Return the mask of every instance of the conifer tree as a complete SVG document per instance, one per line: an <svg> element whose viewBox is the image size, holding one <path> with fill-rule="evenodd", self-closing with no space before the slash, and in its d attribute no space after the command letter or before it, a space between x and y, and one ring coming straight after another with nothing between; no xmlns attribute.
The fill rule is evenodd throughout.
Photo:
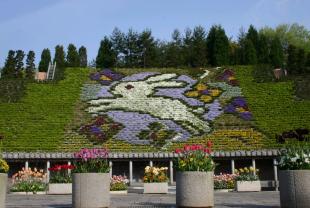
<svg viewBox="0 0 310 208"><path fill-rule="evenodd" d="M16 65L15 58L15 51L11 50L8 53L8 55L5 62L4 68L3 68L1 77L8 78L14 78L15 76L15 69Z"/></svg>
<svg viewBox="0 0 310 208"><path fill-rule="evenodd" d="M79 49L79 55L80 67L84 67L83 68L87 67L87 49L83 46L82 45Z"/></svg>
<svg viewBox="0 0 310 208"><path fill-rule="evenodd" d="M80 63L79 55L76 48L73 44L69 44L68 47L67 51L67 55L66 60L68 68L69 67L79 67Z"/></svg>
<svg viewBox="0 0 310 208"><path fill-rule="evenodd" d="M101 40L100 46L96 59L96 68L103 68L114 67L116 62L116 54L112 47L113 46L111 41L106 35L102 41Z"/></svg>
<svg viewBox="0 0 310 208"><path fill-rule="evenodd" d="M271 43L270 50L270 58L272 66L276 68L284 66L283 65L284 59L283 48L281 43L279 37L276 36L272 41Z"/></svg>
<svg viewBox="0 0 310 208"><path fill-rule="evenodd" d="M204 28L200 26L198 26L194 28L192 36L192 51L194 55L192 58L192 67L201 67L206 66L207 62L207 56L206 37L206 33Z"/></svg>
<svg viewBox="0 0 310 208"><path fill-rule="evenodd" d="M211 28L207 37L207 49L208 59L209 63L213 66L219 66L223 65L228 64L229 60L229 42L228 38L225 33L224 29L219 25L213 25Z"/></svg>
<svg viewBox="0 0 310 208"><path fill-rule="evenodd" d="M258 63L263 64L268 64L270 63L269 52L270 54L269 49L268 40L266 36L263 34L259 34L258 45L257 55Z"/></svg>
<svg viewBox="0 0 310 208"><path fill-rule="evenodd" d="M161 55L158 56L165 59L160 62L166 62L164 63L166 67L178 67L184 65L184 55L182 49L182 39L181 34L179 30L175 29L172 34L172 41L171 41L167 43L161 42L160 45Z"/></svg>
<svg viewBox="0 0 310 208"><path fill-rule="evenodd" d="M305 50L303 48L299 48L297 54L297 73L300 74L304 73L306 70L305 71L306 63L306 57Z"/></svg>
<svg viewBox="0 0 310 208"><path fill-rule="evenodd" d="M152 35L151 30L144 30L139 36L138 43L139 41L139 47L140 47L139 51L141 51L141 56L139 62L141 67L145 67L144 68L153 66L155 61L156 51L155 46L156 48L156 44Z"/></svg>
<svg viewBox="0 0 310 208"><path fill-rule="evenodd" d="M35 69L35 52L31 50L30 50L27 55L26 62L26 78L29 79L34 79Z"/></svg>
<svg viewBox="0 0 310 208"><path fill-rule="evenodd" d="M23 63L25 55L24 51L20 50L17 50L16 53L14 60L15 58L15 76L19 78L22 78L23 76L23 71L24 61Z"/></svg>
<svg viewBox="0 0 310 208"><path fill-rule="evenodd" d="M55 63L56 61L56 65L57 69L64 69L66 65L65 57L65 53L64 49L62 45L57 45L55 48L55 53L53 62Z"/></svg>
<svg viewBox="0 0 310 208"><path fill-rule="evenodd" d="M257 52L259 48L259 38L258 33L254 26L252 25L251 24L246 35L246 38L252 41L254 47Z"/></svg>
<svg viewBox="0 0 310 208"><path fill-rule="evenodd" d="M39 63L39 71L42 72L47 72L49 64L51 61L51 56L50 51L47 47L45 50L44 48L41 55L41 59Z"/></svg>
<svg viewBox="0 0 310 208"><path fill-rule="evenodd" d="M288 47L287 52L287 70L288 70L290 74L296 74L298 70L298 66L297 62L298 60L297 53L297 49L294 45L290 44Z"/></svg>
<svg viewBox="0 0 310 208"><path fill-rule="evenodd" d="M246 39L245 42L245 64L249 65L253 65L257 63L257 59L256 52L254 45L250 39Z"/></svg>
<svg viewBox="0 0 310 208"><path fill-rule="evenodd" d="M121 67L123 67L125 64L125 49L126 45L125 40L125 34L118 29L120 28L114 28L110 39L112 43L112 47L114 52L115 52L117 60L116 66Z"/></svg>

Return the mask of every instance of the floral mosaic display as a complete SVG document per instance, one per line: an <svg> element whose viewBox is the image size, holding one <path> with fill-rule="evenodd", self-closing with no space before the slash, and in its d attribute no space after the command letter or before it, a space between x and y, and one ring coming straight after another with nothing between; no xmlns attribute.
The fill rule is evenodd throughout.
<svg viewBox="0 0 310 208"><path fill-rule="evenodd" d="M109 138L120 140L139 145L151 145L155 147L161 148L174 142L185 142L191 138L212 133L213 129L211 127L214 120L223 114L228 113L245 120L252 120L252 115L242 95L241 88L237 87L238 83L232 70L224 69L213 78L208 77L214 72L208 69L203 76L194 78L187 75L180 75L173 73L143 72L125 76L108 69L91 74L90 79L98 83L89 83L85 84L82 90L82 100L87 102L88 107L84 110L94 117L92 121L80 127L79 133L87 136L87 138L95 144L103 143Z"/></svg>

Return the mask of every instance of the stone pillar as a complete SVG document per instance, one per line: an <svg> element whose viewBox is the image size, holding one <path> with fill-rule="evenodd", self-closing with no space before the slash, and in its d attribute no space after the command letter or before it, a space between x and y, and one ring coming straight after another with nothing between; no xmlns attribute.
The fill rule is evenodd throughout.
<svg viewBox="0 0 310 208"><path fill-rule="evenodd" d="M256 174L256 163L255 159L252 159L252 166L254 169L254 174Z"/></svg>
<svg viewBox="0 0 310 208"><path fill-rule="evenodd" d="M69 168L68 170L68 174L71 174L71 170ZM71 165L71 161L68 161L67 164L70 165Z"/></svg>
<svg viewBox="0 0 310 208"><path fill-rule="evenodd" d="M133 181L133 163L131 159L129 162L129 181L131 185Z"/></svg>
<svg viewBox="0 0 310 208"><path fill-rule="evenodd" d="M173 161L171 160L170 159L169 164L170 168L169 166L170 175L170 184L174 183L173 182Z"/></svg>
<svg viewBox="0 0 310 208"><path fill-rule="evenodd" d="M234 159L231 159L231 173L234 174L235 172L235 163Z"/></svg>
<svg viewBox="0 0 310 208"><path fill-rule="evenodd" d="M154 161L150 160L149 165L151 167L153 167L153 162Z"/></svg>
<svg viewBox="0 0 310 208"><path fill-rule="evenodd" d="M110 169L109 174L110 172L110 178L111 178L113 174L112 170L113 162L111 161L109 161L109 165Z"/></svg>
<svg viewBox="0 0 310 208"><path fill-rule="evenodd" d="M47 182L49 182L50 176L50 171L48 170L50 167L50 161L47 161L46 164L46 169L47 177L46 178Z"/></svg>
<svg viewBox="0 0 310 208"><path fill-rule="evenodd" d="M27 161L25 161L25 169L28 169L29 167L29 162Z"/></svg>
<svg viewBox="0 0 310 208"><path fill-rule="evenodd" d="M277 185L279 184L278 181L278 173L277 164L277 160L275 159L273 159L273 163L274 173L275 189L276 190L278 190L279 186Z"/></svg>

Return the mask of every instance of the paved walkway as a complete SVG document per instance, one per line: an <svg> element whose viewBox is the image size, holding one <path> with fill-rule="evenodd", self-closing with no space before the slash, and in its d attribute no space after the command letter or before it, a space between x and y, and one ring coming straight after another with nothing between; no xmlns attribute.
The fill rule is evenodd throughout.
<svg viewBox="0 0 310 208"><path fill-rule="evenodd" d="M239 193L235 192L225 193L215 193L215 207L224 208L268 208L279 207L279 192L272 191L258 192ZM175 207L175 194L159 195L150 195L135 193L130 193L126 195L111 195L111 207L116 208L143 208L141 207L150 208L156 208L154 207L163 208L170 208ZM13 195L9 194L7 201L7 208L67 208L71 208L71 195Z"/></svg>

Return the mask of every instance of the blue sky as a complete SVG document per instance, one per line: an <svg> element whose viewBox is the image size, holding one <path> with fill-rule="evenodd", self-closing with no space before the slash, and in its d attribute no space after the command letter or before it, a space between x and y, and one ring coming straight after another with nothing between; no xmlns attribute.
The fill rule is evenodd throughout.
<svg viewBox="0 0 310 208"><path fill-rule="evenodd" d="M241 26L245 28L252 24L259 28L267 25L273 27L282 23L292 23L296 22L310 29L310 0L218 0L214 1L208 0L0 0L0 66L3 66L8 50L14 50L21 49L25 51L35 50L38 63L43 48L50 48L53 55L55 45L61 44L66 47L71 42L78 47L82 45L86 46L88 50L89 60L96 56L100 41L104 35L110 35L115 26L126 32L130 27L138 31L148 28L152 29L153 35L157 38L169 40L173 29L177 28L184 32L185 27L203 26L208 30L212 24L221 24L229 37L236 37Z"/></svg>

